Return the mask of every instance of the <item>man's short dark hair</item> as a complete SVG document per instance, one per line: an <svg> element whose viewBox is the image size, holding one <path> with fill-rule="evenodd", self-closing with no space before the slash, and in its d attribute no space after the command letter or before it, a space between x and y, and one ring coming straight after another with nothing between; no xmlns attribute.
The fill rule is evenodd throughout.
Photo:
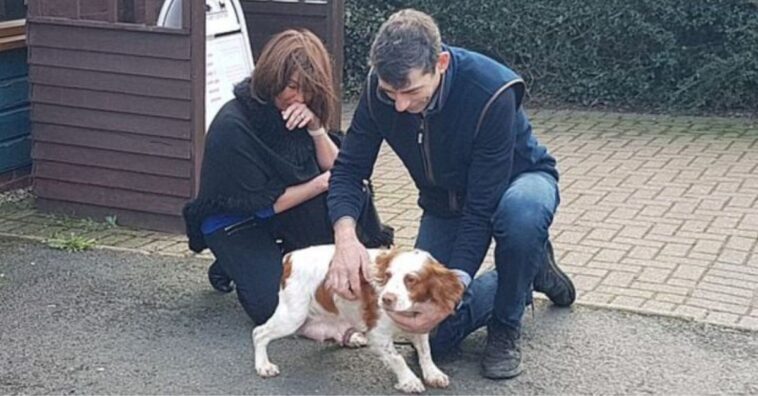
<svg viewBox="0 0 758 396"><path fill-rule="evenodd" d="M412 9L404 9L393 14L382 25L372 45L370 52L370 62L380 79L398 90L408 85L408 76L411 70L420 68L425 74L433 72L441 51L441 36L437 25L431 16L422 12Z"/></svg>

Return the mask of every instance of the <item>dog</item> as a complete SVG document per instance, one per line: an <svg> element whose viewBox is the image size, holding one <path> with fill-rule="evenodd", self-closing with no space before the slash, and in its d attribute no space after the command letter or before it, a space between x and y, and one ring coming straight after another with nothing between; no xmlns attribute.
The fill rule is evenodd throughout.
<svg viewBox="0 0 758 396"><path fill-rule="evenodd" d="M264 324L255 328L252 333L255 357L255 367L258 375L265 378L279 375L279 368L268 359L267 346L273 340L297 333L306 337L321 341L332 339L347 347L370 346L396 375L395 389L408 393L419 393L425 390L424 384L410 369L405 360L396 350L393 340L395 335L404 334L416 349L425 384L431 387L442 388L449 386L449 379L432 360L428 334L414 334L403 332L392 320L386 311L408 312L415 302L431 301L451 314L462 297L463 287L456 275L434 259L429 253L421 250L405 251L377 249L368 249L370 261L370 279L365 280L361 287L361 297L355 301L347 300L327 290L324 284L335 250L333 245L321 245L290 252L283 258L283 271L279 294L279 303L272 317Z"/></svg>

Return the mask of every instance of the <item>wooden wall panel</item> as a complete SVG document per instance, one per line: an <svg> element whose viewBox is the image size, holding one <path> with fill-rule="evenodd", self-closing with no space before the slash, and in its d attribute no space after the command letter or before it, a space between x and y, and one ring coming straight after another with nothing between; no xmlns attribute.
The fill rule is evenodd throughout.
<svg viewBox="0 0 758 396"><path fill-rule="evenodd" d="M55 180L51 180L35 177L34 184L35 193L39 198L51 199L110 208L114 208L166 215L176 215L180 213L186 202L186 198L161 196L152 193L145 193L127 190L119 190L88 185L78 184Z"/></svg>
<svg viewBox="0 0 758 396"><path fill-rule="evenodd" d="M0 111L21 106L28 104L29 98L29 89L27 76L26 76L5 80L0 80ZM3 55L0 53L0 61L3 61Z"/></svg>
<svg viewBox="0 0 758 396"><path fill-rule="evenodd" d="M112 22L116 22L118 19L118 11L117 0L79 0L79 18L88 20L92 20Z"/></svg>
<svg viewBox="0 0 758 396"><path fill-rule="evenodd" d="M17 169L26 167L31 164L30 154L32 142L30 136L26 135L12 139L0 141L0 175Z"/></svg>
<svg viewBox="0 0 758 396"><path fill-rule="evenodd" d="M80 70L31 64L29 70L29 79L34 84L40 84L116 92L148 96L190 100L192 83L188 81L121 74L88 70Z"/></svg>
<svg viewBox="0 0 758 396"><path fill-rule="evenodd" d="M176 159L98 149L35 141L32 148L32 157L34 161L43 160L76 164L86 166L129 171L157 175L169 176L181 178L190 178L192 174L192 165L189 161Z"/></svg>
<svg viewBox="0 0 758 396"><path fill-rule="evenodd" d="M31 142L30 134L31 130L29 99L28 67L26 63L27 53L24 37L24 19L0 22L0 191L11 187L27 185L29 177L22 169L28 169L31 162L30 154ZM7 3L6 16L20 17L21 2ZM0 0L0 4L6 5L4 0Z"/></svg>
<svg viewBox="0 0 758 396"><path fill-rule="evenodd" d="M78 18L78 0L39 0L35 2L40 4L39 13L48 17L71 18Z"/></svg>
<svg viewBox="0 0 758 396"><path fill-rule="evenodd" d="M191 153L191 142L184 140L151 136L147 137L140 135L128 133L107 131L40 123L35 123L34 128L34 135L35 141L61 144L122 152L188 160Z"/></svg>
<svg viewBox="0 0 758 396"><path fill-rule="evenodd" d="M73 126L91 129L128 132L150 136L157 136L189 140L191 133L191 122L167 118L144 116L132 114L120 113L37 103L32 96L32 121L52 124Z"/></svg>
<svg viewBox="0 0 758 396"><path fill-rule="evenodd" d="M98 52L93 52L43 47L35 47L29 58L29 63L34 65L51 66L81 70L95 71L162 78L184 80L190 80L190 64L185 60L180 60Z"/></svg>
<svg viewBox="0 0 758 396"><path fill-rule="evenodd" d="M0 110L0 141L4 141L18 138L25 135L29 135L30 131L29 114L29 109L26 105L20 107L16 107L10 110Z"/></svg>
<svg viewBox="0 0 758 396"><path fill-rule="evenodd" d="M190 101L175 100L119 93L67 88L36 84L32 90L32 96L36 103L53 104L64 103L70 107L143 115L184 120L190 120L191 116L189 107Z"/></svg>
<svg viewBox="0 0 758 396"><path fill-rule="evenodd" d="M159 194L187 199L191 198L191 183L189 178L179 178L153 175L117 170L91 167L58 162L44 161L36 161L35 166L35 178L69 182L84 185Z"/></svg>
<svg viewBox="0 0 758 396"><path fill-rule="evenodd" d="M190 42L184 34L165 32L161 35L151 31L132 29L109 29L104 26L90 26L68 23L39 23L40 21L31 19L30 24L31 28L27 34L27 44L32 47L37 46L87 51L134 55L148 57L188 60L190 59Z"/></svg>

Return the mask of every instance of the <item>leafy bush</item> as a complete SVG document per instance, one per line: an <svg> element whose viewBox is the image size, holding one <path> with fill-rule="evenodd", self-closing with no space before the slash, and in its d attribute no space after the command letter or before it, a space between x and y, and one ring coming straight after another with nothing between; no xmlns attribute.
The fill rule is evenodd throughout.
<svg viewBox="0 0 758 396"><path fill-rule="evenodd" d="M478 51L504 62L524 77L532 97L541 102L687 112L757 111L758 107L758 2L754 0L588 0L580 2L573 0L346 0L345 66L345 89L349 96L359 92L368 68L368 52L373 36L384 19L395 10L408 7L420 9L434 16L441 28L444 42Z"/></svg>

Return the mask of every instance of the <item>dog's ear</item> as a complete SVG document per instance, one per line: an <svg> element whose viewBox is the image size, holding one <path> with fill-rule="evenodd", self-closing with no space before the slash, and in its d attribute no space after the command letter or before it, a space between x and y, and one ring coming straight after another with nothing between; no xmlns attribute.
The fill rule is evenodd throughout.
<svg viewBox="0 0 758 396"><path fill-rule="evenodd" d="M430 299L434 302L442 307L449 312L452 313L460 301L464 292L464 288L457 276L443 265L432 258L431 263L427 263L431 276L428 277Z"/></svg>
<svg viewBox="0 0 758 396"><path fill-rule="evenodd" d="M392 261L399 252L394 248L390 250L384 250L377 256L374 277L375 282L383 287L387 283L391 275L389 271L389 267Z"/></svg>
<svg viewBox="0 0 758 396"><path fill-rule="evenodd" d="M424 262L423 268L419 273L418 279L410 290L412 300L417 302L430 301L439 306L444 310L450 313L454 310L461 298L463 293L463 287L457 276L451 271L430 256Z"/></svg>

